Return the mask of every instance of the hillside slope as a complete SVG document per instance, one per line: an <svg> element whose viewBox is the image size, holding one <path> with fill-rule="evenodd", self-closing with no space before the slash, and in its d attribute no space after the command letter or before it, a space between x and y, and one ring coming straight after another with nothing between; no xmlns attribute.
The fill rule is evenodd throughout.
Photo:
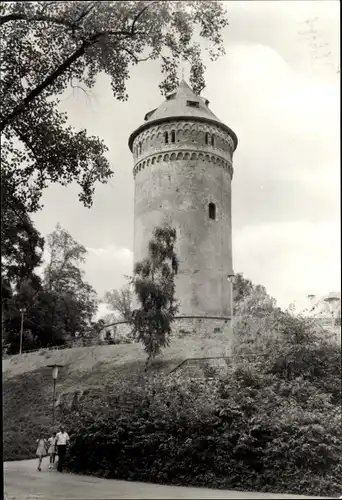
<svg viewBox="0 0 342 500"><path fill-rule="evenodd" d="M54 351L44 351L14 356L3 360L4 452L4 460L15 460L31 458L35 455L35 442L41 429L48 434L51 432L52 416L52 386L51 369L46 365L57 364L63 365L58 376L56 396L58 403L63 402L70 404L75 393L90 390L96 392L120 380L129 383L129 381L143 379L146 356L140 344L123 344L119 345L84 347ZM226 334L217 334L211 338L201 339L194 337L176 338L172 339L171 345L155 360L150 370L150 374L167 374L186 359L191 358L229 355L230 347ZM58 411L56 421L58 424Z"/></svg>

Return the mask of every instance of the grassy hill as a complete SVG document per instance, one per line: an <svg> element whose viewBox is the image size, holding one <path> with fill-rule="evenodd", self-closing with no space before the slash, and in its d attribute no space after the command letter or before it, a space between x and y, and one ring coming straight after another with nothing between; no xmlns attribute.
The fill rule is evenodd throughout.
<svg viewBox="0 0 342 500"><path fill-rule="evenodd" d="M146 356L140 344L123 344L121 345L83 347L53 351L43 351L14 356L3 360L4 460L15 460L32 458L35 454L35 442L41 429L48 434L51 432L52 416L52 384L51 369L46 366L54 363L63 365L59 373L56 394L57 401L70 404L75 392L93 391L97 392L121 379L125 381L143 379ZM165 349L162 355L155 359L150 371L150 375L158 373L166 375L186 359L191 358L229 355L230 347L225 334L216 334L212 338L200 339L195 337L173 338L170 347ZM56 421L58 424L58 411Z"/></svg>

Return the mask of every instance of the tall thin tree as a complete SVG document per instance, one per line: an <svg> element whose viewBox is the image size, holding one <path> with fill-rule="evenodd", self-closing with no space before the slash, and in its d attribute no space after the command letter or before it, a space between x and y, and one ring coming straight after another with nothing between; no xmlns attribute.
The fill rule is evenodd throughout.
<svg viewBox="0 0 342 500"><path fill-rule="evenodd" d="M176 232L173 228L166 226L154 229L153 237L149 244L147 257L135 265L134 274L132 281L137 299L140 307L134 310L132 315L133 329L133 335L143 343L147 357L145 370L147 370L155 356L160 354L161 350L168 345L170 341L171 327L178 309L175 297L175 277L178 272L178 259L175 252Z"/></svg>

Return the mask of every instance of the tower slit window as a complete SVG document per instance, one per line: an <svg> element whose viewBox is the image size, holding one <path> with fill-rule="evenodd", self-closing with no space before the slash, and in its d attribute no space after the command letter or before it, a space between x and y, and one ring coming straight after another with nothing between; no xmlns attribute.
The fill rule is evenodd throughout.
<svg viewBox="0 0 342 500"><path fill-rule="evenodd" d="M171 131L171 142L174 143L175 143L175 131Z"/></svg>
<svg viewBox="0 0 342 500"><path fill-rule="evenodd" d="M212 135L211 140L211 145L214 146L215 146L215 137L216 136Z"/></svg>
<svg viewBox="0 0 342 500"><path fill-rule="evenodd" d="M164 136L165 140L165 144L168 144L169 141L168 132L165 132Z"/></svg>
<svg viewBox="0 0 342 500"><path fill-rule="evenodd" d="M207 131L205 134L205 144L208 145L209 143L209 134Z"/></svg>
<svg viewBox="0 0 342 500"><path fill-rule="evenodd" d="M199 102L197 101L186 101L186 105L190 107L194 107L199 108Z"/></svg>
<svg viewBox="0 0 342 500"><path fill-rule="evenodd" d="M213 203L209 203L209 218L215 220L216 218L216 205Z"/></svg>

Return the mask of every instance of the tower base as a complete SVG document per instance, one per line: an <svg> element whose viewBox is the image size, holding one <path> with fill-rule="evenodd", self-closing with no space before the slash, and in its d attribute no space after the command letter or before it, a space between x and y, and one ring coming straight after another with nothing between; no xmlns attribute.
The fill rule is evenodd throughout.
<svg viewBox="0 0 342 500"><path fill-rule="evenodd" d="M228 333L231 329L231 318L227 317L218 317L180 316L175 319L172 325L172 335L178 337L183 337L189 335L196 337L203 338L211 337L217 334Z"/></svg>

